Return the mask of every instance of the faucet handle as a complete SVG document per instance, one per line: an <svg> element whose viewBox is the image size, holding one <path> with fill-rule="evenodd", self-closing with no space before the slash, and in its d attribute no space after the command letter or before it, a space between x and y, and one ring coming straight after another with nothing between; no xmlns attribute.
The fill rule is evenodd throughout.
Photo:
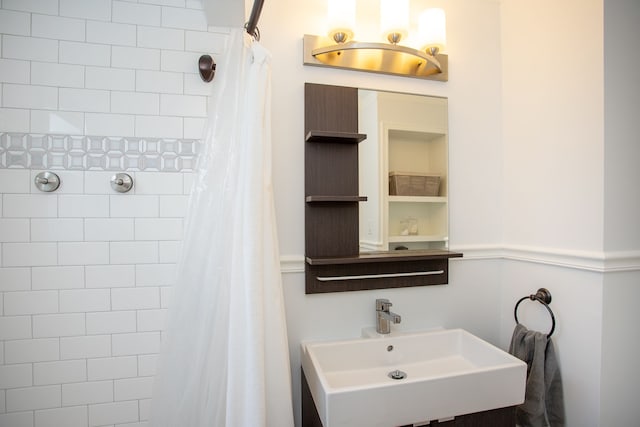
<svg viewBox="0 0 640 427"><path fill-rule="evenodd" d="M376 299L376 311L386 311L388 312L390 307L393 305L388 299Z"/></svg>

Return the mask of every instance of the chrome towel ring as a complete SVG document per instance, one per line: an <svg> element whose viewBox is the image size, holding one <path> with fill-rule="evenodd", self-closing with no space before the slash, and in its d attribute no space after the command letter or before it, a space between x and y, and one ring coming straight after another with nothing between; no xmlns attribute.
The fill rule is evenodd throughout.
<svg viewBox="0 0 640 427"><path fill-rule="evenodd" d="M552 326L550 331L547 335L548 339L551 337L555 329L556 323L554 314L549 305L552 299L550 292L545 288L539 288L536 293L528 296L523 297L517 301L514 310L514 316L516 324L521 324L518 320L517 313L518 307L522 301L528 299L532 300L536 300L542 304L546 308L549 313L551 317L552 322Z"/></svg>

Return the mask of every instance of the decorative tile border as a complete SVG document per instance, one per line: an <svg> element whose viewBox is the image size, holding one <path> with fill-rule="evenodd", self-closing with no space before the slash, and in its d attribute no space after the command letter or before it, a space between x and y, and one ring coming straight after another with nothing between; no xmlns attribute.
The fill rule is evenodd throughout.
<svg viewBox="0 0 640 427"><path fill-rule="evenodd" d="M0 133L0 168L88 170L107 171L142 171L187 172L194 170L201 141L190 139L168 139L125 137L111 137L13 133Z"/></svg>

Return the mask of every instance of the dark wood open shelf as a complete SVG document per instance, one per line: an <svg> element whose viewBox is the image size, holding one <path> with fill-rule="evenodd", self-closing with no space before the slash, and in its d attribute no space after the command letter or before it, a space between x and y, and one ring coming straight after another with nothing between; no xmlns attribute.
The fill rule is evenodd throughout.
<svg viewBox="0 0 640 427"><path fill-rule="evenodd" d="M345 132L327 131L313 130L308 132L307 133L305 139L308 142L321 142L344 143L358 143L366 139L366 134L363 134L351 132Z"/></svg>
<svg viewBox="0 0 640 427"><path fill-rule="evenodd" d="M306 202L360 202L367 201L367 196L327 196L314 195L310 196L306 196L305 199Z"/></svg>

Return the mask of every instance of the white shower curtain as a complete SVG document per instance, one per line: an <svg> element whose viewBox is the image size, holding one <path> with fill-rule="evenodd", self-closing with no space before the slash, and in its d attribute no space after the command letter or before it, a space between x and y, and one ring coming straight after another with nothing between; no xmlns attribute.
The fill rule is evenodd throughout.
<svg viewBox="0 0 640 427"><path fill-rule="evenodd" d="M293 427L290 369L271 180L270 54L240 28L231 32L226 54L216 72L208 125L187 215L183 251L169 309L167 330L164 336L153 392L151 427Z"/></svg>

